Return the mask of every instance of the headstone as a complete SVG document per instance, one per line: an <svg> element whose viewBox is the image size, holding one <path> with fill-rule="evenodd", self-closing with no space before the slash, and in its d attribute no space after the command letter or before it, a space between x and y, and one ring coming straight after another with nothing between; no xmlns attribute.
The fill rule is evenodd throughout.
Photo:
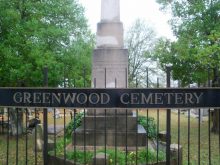
<svg viewBox="0 0 220 165"><path fill-rule="evenodd" d="M93 158L93 165L109 165L109 155L104 153L97 153Z"/></svg>
<svg viewBox="0 0 220 165"><path fill-rule="evenodd" d="M93 53L92 70L92 87L97 88L128 88L128 50L124 48L123 37L123 25L120 19L120 0L102 0L101 3L102 8L101 11L101 20L97 26L97 35L96 48ZM132 147L136 146L136 142L138 146L146 146L146 131L141 125L137 125L136 119L136 115L132 113L132 110L118 109L99 109L93 110L89 109L85 118L85 121L83 118L82 126L77 129L73 137L73 141L76 145L83 146L84 144L88 146L94 146L95 140L97 146L105 146L105 142L107 146L125 146L127 141L127 146ZM127 131L126 128L126 122L127 124ZM86 131L86 137L84 136ZM76 138L74 141L74 136ZM115 115L117 112L117 116Z"/></svg>
<svg viewBox="0 0 220 165"><path fill-rule="evenodd" d="M44 151L43 150L43 128L42 124L37 124L35 128L34 127L32 137L34 143L36 137L36 148L37 149L33 148L34 152L36 150L38 152Z"/></svg>
<svg viewBox="0 0 220 165"><path fill-rule="evenodd" d="M43 140L43 125L41 124L37 124L35 128L33 129L32 140L34 142L36 138L36 148L37 149L33 148L34 152L36 150L38 152L42 152L43 150L44 141ZM50 151L54 149L54 141L52 139L48 139L48 151Z"/></svg>
<svg viewBox="0 0 220 165"><path fill-rule="evenodd" d="M172 158L174 158L174 164L177 165L182 165L182 146L177 144L171 144L170 147L170 153ZM179 156L179 160L178 158Z"/></svg>
<svg viewBox="0 0 220 165"><path fill-rule="evenodd" d="M166 142L167 137L166 136L166 131L162 131L158 133L158 137L162 142Z"/></svg>

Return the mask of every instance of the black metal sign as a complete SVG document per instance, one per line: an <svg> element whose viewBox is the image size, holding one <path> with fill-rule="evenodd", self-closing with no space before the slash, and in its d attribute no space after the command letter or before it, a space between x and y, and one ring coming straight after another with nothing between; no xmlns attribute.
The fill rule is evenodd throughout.
<svg viewBox="0 0 220 165"><path fill-rule="evenodd" d="M81 108L187 108L191 108L220 107L220 88L201 88L187 89L183 88L153 89L107 89L93 89L95 88L87 89L71 89L49 88L0 88L0 106L5 107L58 107Z"/></svg>

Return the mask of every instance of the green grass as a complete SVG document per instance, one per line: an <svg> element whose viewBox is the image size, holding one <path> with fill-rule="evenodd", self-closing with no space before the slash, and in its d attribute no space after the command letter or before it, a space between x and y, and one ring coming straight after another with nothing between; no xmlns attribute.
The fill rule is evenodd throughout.
<svg viewBox="0 0 220 165"><path fill-rule="evenodd" d="M19 137L18 146L18 165L25 165L26 159L26 150L25 137ZM0 164L2 165L6 165L7 149L7 136L4 136L0 135ZM15 165L16 163L16 138L14 137L9 139L9 164L7 165ZM32 165L35 164L35 153L33 152L34 148L34 143L30 136L29 135L28 144L28 164ZM42 153L40 152L38 153L37 154L37 162L39 165L43 164L42 161Z"/></svg>
<svg viewBox="0 0 220 165"><path fill-rule="evenodd" d="M190 136L190 157L191 165L198 165L198 119L191 118L190 121L191 125ZM182 114L180 120L181 121L180 128L180 142L183 147L183 165L188 164L188 135L188 118ZM205 121L201 123L201 142L200 146L201 148L200 152L201 156L200 158L201 162L201 165L207 165L209 160L208 149L208 123L209 122ZM213 134L212 132L211 137L211 155L212 159L211 160L213 165L218 165L220 161L219 148L219 135ZM6 157L7 145L6 141L8 136L0 134L0 165L6 165ZM178 127L177 122L178 116L176 113L172 113L171 120L172 118L171 125L171 129L172 143L178 143ZM18 146L19 150L18 155L19 161L18 165L24 165L26 157L25 150L25 136L19 137L19 141ZM14 165L16 157L16 139L14 138L10 138L9 153L9 165ZM34 153L33 151L34 147L34 143L31 139L31 136L29 136L28 147L28 162L30 165L34 164L35 159L34 158ZM160 119L159 117L160 125L160 131L166 130L166 110L160 110ZM153 117L156 121L157 114L155 110L149 110L149 116ZM42 164L42 156L41 158L42 153L37 153L38 159L38 165ZM146 112L144 109L143 111L139 111L139 115L146 116ZM63 124L63 118L59 118L61 119L57 119L57 124ZM49 120L49 124L53 124L53 118L49 115L48 122ZM67 123L71 120L67 117Z"/></svg>
<svg viewBox="0 0 220 165"><path fill-rule="evenodd" d="M26 135L24 135L18 138L18 165L25 165L26 163ZM0 132L0 165L6 165L7 149L7 134L2 135ZM10 137L9 142L9 164L7 165L15 165L16 163L16 137ZM33 136L29 134L28 137L28 164L30 165L34 165L35 163L35 155L34 148L35 148ZM37 164L41 165L43 164L42 159L42 152L38 152L36 153L37 157ZM54 118L52 117L52 113L48 113L48 124L51 125L54 123ZM64 118L59 118L57 119L56 120L56 124L59 125L63 125L64 123ZM66 123L70 122L70 116L68 115L66 115ZM43 115L44 114L40 113L40 120L43 121ZM26 118L24 115L24 119ZM1 124L0 126L1 128Z"/></svg>
<svg viewBox="0 0 220 165"><path fill-rule="evenodd" d="M180 116L180 144L182 145L183 149L183 163L184 165L188 165L188 150L190 151L190 164L193 165L198 165L198 129L198 119L194 118L190 118L190 149L188 149L188 121L188 117L182 114ZM208 119L207 119L201 123L201 130L200 137L201 141L200 146L200 164L203 165L207 165L209 164L208 143ZM220 161L219 146L219 135L211 133L211 163L214 165L218 165ZM176 113L172 113L171 116L171 139L172 143L178 143L178 114ZM166 110L160 110L159 127L160 131L162 131L166 130ZM153 117L157 120L157 112L154 110L149 110L149 116ZM146 111L140 111L139 115L143 115L146 116Z"/></svg>
<svg viewBox="0 0 220 165"><path fill-rule="evenodd" d="M138 150L137 155L136 154L136 152L131 152L131 151L126 154L126 152L125 151L117 150L117 156L114 149L108 149L107 148L106 153L109 157L109 165L113 165L117 163L117 164L122 165L126 165L126 158L127 160L127 164L134 165L132 164L136 164L136 158L137 156L137 163L140 164L145 164L146 162L151 163L155 163L157 160L157 155L156 151L150 150L146 151L146 149L144 149ZM78 163L83 164L88 164L92 162L92 158L94 157L94 151L86 151L84 154L84 151L67 151L66 155L68 160L72 160ZM165 153L161 151L160 151L158 157L158 162L165 161ZM105 154L105 150L103 148L102 150L98 150L97 149L96 154L101 153ZM57 152L57 156L63 158L63 152ZM53 151L49 153L52 155L54 155Z"/></svg>

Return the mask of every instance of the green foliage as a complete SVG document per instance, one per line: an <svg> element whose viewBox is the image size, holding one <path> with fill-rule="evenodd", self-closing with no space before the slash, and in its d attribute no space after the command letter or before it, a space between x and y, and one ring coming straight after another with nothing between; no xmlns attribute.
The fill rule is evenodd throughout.
<svg viewBox="0 0 220 165"><path fill-rule="evenodd" d="M77 0L52 0L32 1L10 0L1 0L0 3L0 76L0 86L43 86L43 78L42 71L45 66L47 66L49 71L49 86L63 86L63 80L67 78L69 86L73 86L74 77L79 79L77 80L82 80L82 64L86 67L87 72L86 79L88 84L90 84L88 75L90 75L90 62L92 50L94 44L93 37L88 27L86 18L84 16L84 10ZM83 85L82 81L76 81L78 86Z"/></svg>
<svg viewBox="0 0 220 165"><path fill-rule="evenodd" d="M153 117L148 117L148 118L144 116L139 116L138 119L138 124L142 125L145 129L147 132L147 134L148 138L152 139L157 137L157 134L156 125L155 121Z"/></svg>
<svg viewBox="0 0 220 165"><path fill-rule="evenodd" d="M154 56L159 60L162 66L164 66L169 63L173 64L173 79L182 81L182 86L192 83L203 83L207 81L207 73L208 67L215 69L215 68L219 68L220 62L220 36L219 32L220 26L220 17L219 13L220 9L220 1L216 0L208 1L209 0L199 1L193 1L183 0L177 1L157 0L158 3L160 3L163 9L171 10L173 16L170 21L174 35L175 35L178 40L171 42L162 38L157 44Z"/></svg>
<svg viewBox="0 0 220 165"><path fill-rule="evenodd" d="M106 152L109 156L109 164L112 165L117 164L115 163L122 165L126 165L126 156L127 158L127 164L135 164L136 162L136 158L137 156L137 160L138 164L145 164L147 160L148 163L156 162L157 160L156 152L152 150L148 150L148 153L146 149L138 150L136 154L136 151L131 151L127 152L127 154L123 151L117 150L117 153L114 151L116 150L107 149ZM165 159L165 153L161 151L159 151L158 157L158 161L164 161ZM105 153L105 150L101 150L97 152L99 153L100 152ZM115 162L115 160L116 154L117 154L117 162Z"/></svg>
<svg viewBox="0 0 220 165"><path fill-rule="evenodd" d="M56 142L56 152L58 153L62 153L64 150L64 138L60 138L62 139L58 139ZM65 141L66 139L66 144L70 144L72 139L70 138L66 138Z"/></svg>
<svg viewBox="0 0 220 165"><path fill-rule="evenodd" d="M116 151L112 149L107 149L106 152L109 156L109 164L112 165L116 164L125 165L126 163L126 157L127 155L127 164L135 164L136 160L136 156L138 164L145 164L147 160L148 163L152 163L157 161L157 155L156 151L150 150L147 152L146 148L145 150L143 149L136 152L132 152L130 151L126 154L126 152L119 150ZM68 160L74 160L78 163L83 164L88 164L92 162L92 158L94 157L94 152L90 151L87 151L85 154L84 151L67 151L66 155ZM165 153L161 151L159 151L158 157L158 161L164 161L165 159ZM57 150L57 155L61 157L63 156L63 152L64 151L60 150L58 152ZM96 154L101 153L105 154L105 151L104 149L96 151ZM54 155L52 154L54 153L50 152L51 155ZM117 157L116 159L116 155L117 153ZM116 160L117 162L114 161Z"/></svg>
<svg viewBox="0 0 220 165"><path fill-rule="evenodd" d="M70 120L72 121L66 126L65 131L66 135L64 136L68 139L71 139L72 132L73 132L75 127L75 129L77 128L81 125L84 114L83 112L79 112L81 113L77 113L73 119L74 120ZM75 117L75 121L74 119Z"/></svg>

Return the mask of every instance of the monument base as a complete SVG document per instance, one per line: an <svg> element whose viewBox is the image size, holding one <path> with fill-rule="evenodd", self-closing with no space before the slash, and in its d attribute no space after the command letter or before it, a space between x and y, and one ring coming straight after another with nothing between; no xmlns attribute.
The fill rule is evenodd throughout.
<svg viewBox="0 0 220 165"><path fill-rule="evenodd" d="M82 126L77 129L76 129L75 133L72 134L72 145L81 146L107 146L117 146L121 147L126 146L130 147L139 146L146 146L146 137L147 137L145 129L140 125L138 125L137 131L119 131L119 132L107 130L96 130L98 131L90 130L84 130L84 128Z"/></svg>
<svg viewBox="0 0 220 165"><path fill-rule="evenodd" d="M127 88L127 79L128 75L127 71L128 67L128 50L126 49L114 49L107 48L103 49L95 49L93 55L93 60L92 75L93 79L92 81L93 85L92 86L96 88Z"/></svg>

